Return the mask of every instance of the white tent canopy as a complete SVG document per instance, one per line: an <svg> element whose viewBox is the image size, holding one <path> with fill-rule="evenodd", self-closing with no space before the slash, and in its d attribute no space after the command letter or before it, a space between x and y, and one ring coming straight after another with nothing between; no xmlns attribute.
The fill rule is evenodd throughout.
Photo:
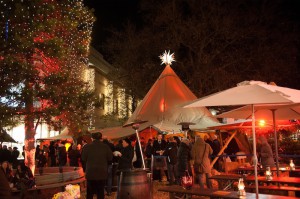
<svg viewBox="0 0 300 199"><path fill-rule="evenodd" d="M125 125L132 122L136 120L144 120L148 121L148 124L152 125L160 129L164 129L164 127L166 131L180 130L181 126L176 127L178 123L185 122L195 123L196 124L189 127L192 129L204 129L208 126L216 125L218 122L205 107L190 109L186 109L182 107L182 105L197 98L190 90L180 79L168 64L164 70L149 91L127 122L126 121Z"/></svg>
<svg viewBox="0 0 300 199"><path fill-rule="evenodd" d="M196 124L189 126L191 130L202 130L209 126L213 126L219 123L205 107L199 107L190 109L186 109L182 107L185 103L198 99L183 82L179 78L169 65L167 65L164 70L131 116L125 124L129 124L137 120L149 121L140 125L139 131L151 126L161 131L170 132L181 132L181 125L177 124L187 122ZM102 133L112 139L126 136L136 133L131 127L120 128L122 127L114 127L112 128L108 128L101 130Z"/></svg>
<svg viewBox="0 0 300 199"><path fill-rule="evenodd" d="M73 140L73 138L67 127L65 127L62 132L58 135L52 137L42 138L36 139L39 140Z"/></svg>

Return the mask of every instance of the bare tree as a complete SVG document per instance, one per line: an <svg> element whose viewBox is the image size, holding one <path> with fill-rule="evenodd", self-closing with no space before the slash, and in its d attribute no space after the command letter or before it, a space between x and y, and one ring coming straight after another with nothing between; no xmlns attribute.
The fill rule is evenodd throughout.
<svg viewBox="0 0 300 199"><path fill-rule="evenodd" d="M163 1L141 0L140 13L142 23L129 22L125 24L123 31L113 31L112 36L103 48L113 65L120 69L119 78L136 96L143 97L163 69L159 64L158 56L166 49L175 52L176 59L173 68L193 92L200 97L233 86L240 81L253 79L265 81L274 81L279 85L296 87L299 77L297 57L299 58L299 21L296 20L299 13L293 6L293 2L280 0L276 1L247 1L223 0L219 1L201 0L169 0Z"/></svg>

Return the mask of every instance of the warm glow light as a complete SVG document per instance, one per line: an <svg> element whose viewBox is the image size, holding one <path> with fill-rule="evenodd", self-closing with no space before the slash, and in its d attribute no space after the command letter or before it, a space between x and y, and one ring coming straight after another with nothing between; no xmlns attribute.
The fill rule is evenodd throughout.
<svg viewBox="0 0 300 199"><path fill-rule="evenodd" d="M71 145L71 143L67 143L65 144L66 150L67 152L68 150Z"/></svg>
<svg viewBox="0 0 300 199"><path fill-rule="evenodd" d="M163 98L160 103L160 111L163 112L164 112L166 107L165 108L166 104L165 106L165 101Z"/></svg>
<svg viewBox="0 0 300 199"><path fill-rule="evenodd" d="M259 126L264 127L266 123L265 120L260 120L259 122Z"/></svg>
<svg viewBox="0 0 300 199"><path fill-rule="evenodd" d="M295 170L295 165L292 159L290 161L290 170Z"/></svg>
<svg viewBox="0 0 300 199"><path fill-rule="evenodd" d="M246 195L245 188L244 190L245 186L243 180L243 178L240 178L238 184L238 195L241 196L245 196Z"/></svg>
<svg viewBox="0 0 300 199"><path fill-rule="evenodd" d="M161 55L159 57L161 60L162 61L161 64L171 65L174 60L175 62L175 58L174 53L170 54L170 50L169 52L166 51Z"/></svg>

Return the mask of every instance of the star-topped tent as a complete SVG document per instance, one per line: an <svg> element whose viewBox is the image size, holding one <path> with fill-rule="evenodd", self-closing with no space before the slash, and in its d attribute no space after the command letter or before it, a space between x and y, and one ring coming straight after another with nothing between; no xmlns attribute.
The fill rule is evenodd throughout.
<svg viewBox="0 0 300 199"><path fill-rule="evenodd" d="M161 61L161 65L163 64L167 65L171 65L174 60L175 62L175 58L174 53L170 54L170 49L168 52L166 51L161 55L158 57L160 58L162 62Z"/></svg>

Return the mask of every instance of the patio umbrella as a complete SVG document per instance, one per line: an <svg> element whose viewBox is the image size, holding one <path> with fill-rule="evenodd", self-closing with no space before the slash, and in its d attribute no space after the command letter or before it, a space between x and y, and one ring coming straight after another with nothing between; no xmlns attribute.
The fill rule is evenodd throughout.
<svg viewBox="0 0 300 199"><path fill-rule="evenodd" d="M277 104L271 104L269 105L255 105L255 116L257 119L272 120L273 120L273 125L275 141L275 153L277 172L277 176L279 176L279 171L278 150L278 140L276 128L277 124L276 125L276 120L300 119L300 104L283 105ZM248 105L246 106L229 111L216 116L216 117L221 118L229 118L248 119L252 116L252 111L251 106Z"/></svg>
<svg viewBox="0 0 300 199"><path fill-rule="evenodd" d="M254 105L259 104L287 104L300 103L300 91L298 90L272 85L270 85L264 82L256 81L245 81L240 83L235 87L201 98L192 102L184 107L187 108L209 106L219 106L242 105L251 105L252 113L252 129L253 139L256 140L255 127L255 112ZM258 191L257 168L256 141L254 141L253 144L254 168L255 174L255 178L256 194L258 198Z"/></svg>

